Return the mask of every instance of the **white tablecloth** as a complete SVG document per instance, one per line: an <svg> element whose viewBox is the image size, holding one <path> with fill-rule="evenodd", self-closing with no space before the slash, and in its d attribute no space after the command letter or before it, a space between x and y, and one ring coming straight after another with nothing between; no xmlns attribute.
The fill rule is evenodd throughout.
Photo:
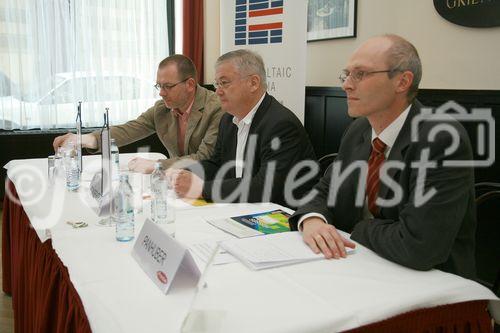
<svg viewBox="0 0 500 333"><path fill-rule="evenodd" d="M61 171L54 184L49 184L47 177L47 159L12 160L3 167L7 170L7 176L14 184L24 209L42 243L50 238L50 232L59 225L63 225L66 221L93 220L98 217L92 209L87 209L89 205L97 205L95 201L91 196L89 191L90 181L93 175L101 169L100 155L83 156L83 168L81 188L78 192L66 192L64 176ZM129 154L120 154L120 170L127 170L127 166L130 159L136 156L152 159L163 159L165 155L158 153L149 153Z"/></svg>
<svg viewBox="0 0 500 333"><path fill-rule="evenodd" d="M53 248L68 269L71 280L81 298L93 332L179 332L186 315L191 313L183 331L190 332L327 332L345 330L385 319L401 313L421 308L479 299L498 300L492 292L475 282L436 270L422 272L409 269L390 262L358 244L355 253L342 260L324 260L260 271L251 271L240 263L212 266L206 274L206 287L196 294L194 286L181 276L177 277L169 293L165 295L152 283L130 255L133 243L118 243L114 237L114 229L95 225L99 219L87 205L81 194L53 193L58 187L47 190L45 197L38 201L28 202L29 195L19 196L31 221L49 223L52 216L58 216L56 225L50 227ZM176 239L187 245L200 241L225 239L230 236L206 223L203 218L227 217L258 212L280 207L269 204L254 204L216 205L200 207L183 206L176 211ZM26 160L8 163L8 174L16 186L22 186L22 177L10 173L12 166L38 169L46 172L46 160ZM53 205L63 212L42 215L51 201L60 194L65 200ZM69 219L82 220L90 224L88 228L74 229L63 222ZM145 214L139 215L136 230L137 236L148 210L145 205Z"/></svg>

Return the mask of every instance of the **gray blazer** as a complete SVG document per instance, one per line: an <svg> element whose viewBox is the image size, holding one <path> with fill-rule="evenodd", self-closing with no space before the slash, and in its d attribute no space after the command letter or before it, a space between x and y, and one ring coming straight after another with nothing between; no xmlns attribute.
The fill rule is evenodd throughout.
<svg viewBox="0 0 500 333"><path fill-rule="evenodd" d="M429 132L437 123L428 121L419 123L419 142L411 142L411 122L423 106L415 101L388 157L389 161L403 161L404 170L390 169L388 174L402 188L403 196L402 201L390 207L381 207L379 218L363 219L363 207L355 207L355 197L360 175L359 171L351 173L340 186L335 204L327 208L329 189L333 169L331 165L326 174L314 188L319 192L310 202L299 208L290 220L291 227L296 229L299 218L306 213L315 212L323 214L329 223L340 229L351 233L351 238L389 260L414 269L425 270L435 268L470 278L475 277L475 261L474 257L476 220L473 184L474 184L473 169L469 167L443 167L443 160L472 160L472 148L467 134L462 125L455 121L448 122L459 132L460 144L456 151L449 155L445 155L445 149L451 145L451 136L443 132L438 135L434 142L427 142ZM344 135L335 163L341 163L341 171L351 163L357 161L368 161L371 149L371 127L366 118L359 118L353 122ZM430 149L429 160L437 162L437 167L428 169L425 181L425 193L432 187L437 191L431 200L420 206L415 205L415 190L417 183L417 169L412 167L412 162L420 160L421 152L426 148ZM382 182L378 196L387 199L393 198L395 192Z"/></svg>
<svg viewBox="0 0 500 333"><path fill-rule="evenodd" d="M162 100L157 101L153 106L143 113L136 119L129 121L125 124L111 127L110 132L111 137L115 139L118 146L123 146L141 139L155 133L166 148L171 158L161 161L164 168L167 168L180 159L190 158L196 160L208 159L212 154L216 142L220 119L223 114L220 107L220 102L218 97L215 93L204 88L198 85L195 96L185 135L185 144L184 151L179 152L177 142L177 120L169 108L167 108ZM92 133L98 141L99 149L90 152L99 151L101 146L100 137L100 130Z"/></svg>

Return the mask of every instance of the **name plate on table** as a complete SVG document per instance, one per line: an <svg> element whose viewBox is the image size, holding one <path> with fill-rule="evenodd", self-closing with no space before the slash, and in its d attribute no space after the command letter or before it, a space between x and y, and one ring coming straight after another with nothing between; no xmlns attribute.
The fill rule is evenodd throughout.
<svg viewBox="0 0 500 333"><path fill-rule="evenodd" d="M194 282L198 281L201 274L190 253L185 247L167 234L162 228L155 224L151 220L146 219L134 246L132 253L133 257L139 265L160 290L166 294L171 286L176 275L182 270L193 278Z"/></svg>

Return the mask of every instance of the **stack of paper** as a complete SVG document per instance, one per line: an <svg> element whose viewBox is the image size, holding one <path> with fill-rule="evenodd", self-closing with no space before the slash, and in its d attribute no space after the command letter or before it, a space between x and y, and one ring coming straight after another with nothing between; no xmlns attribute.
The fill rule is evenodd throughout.
<svg viewBox="0 0 500 333"><path fill-rule="evenodd" d="M193 254L205 264L209 261L211 256L215 250L218 242L211 242L207 241L193 244L188 247L192 254ZM219 249L219 250L216 256L213 261L213 265L218 265L230 263L238 261L234 257L223 249Z"/></svg>
<svg viewBox="0 0 500 333"><path fill-rule="evenodd" d="M234 239L223 242L219 244L230 253L252 269L256 270L293 264L320 259L325 259L322 253L316 254L303 242L302 235L298 232L285 232L274 234L238 239ZM349 254L353 249L345 249Z"/></svg>

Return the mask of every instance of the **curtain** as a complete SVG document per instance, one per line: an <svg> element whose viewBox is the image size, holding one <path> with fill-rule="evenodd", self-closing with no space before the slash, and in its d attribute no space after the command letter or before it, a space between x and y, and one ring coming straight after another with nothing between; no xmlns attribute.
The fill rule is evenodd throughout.
<svg viewBox="0 0 500 333"><path fill-rule="evenodd" d="M203 6L203 1L199 0L183 0L183 54L191 58L197 69L198 75L198 82L204 83L204 63L203 54L204 42L204 29Z"/></svg>
<svg viewBox="0 0 500 333"><path fill-rule="evenodd" d="M102 125L104 108L109 108L110 124L119 124L134 118L153 104L158 95L153 88L158 63L168 55L167 11L166 0L1 0L0 5L0 23L4 28L3 40L0 47L2 55L0 62L0 129L17 129L74 127L78 101L82 101L82 120L85 127Z"/></svg>
<svg viewBox="0 0 500 333"><path fill-rule="evenodd" d="M3 205L2 242L2 258L3 292L11 295L14 314L14 324L16 332L50 332L63 333L67 332L82 333L90 333L91 329L83 305L79 296L70 280L68 271L52 247L51 240L41 243L28 218L22 206L15 202L19 199L12 181L6 180L6 185L13 197L5 196Z"/></svg>

